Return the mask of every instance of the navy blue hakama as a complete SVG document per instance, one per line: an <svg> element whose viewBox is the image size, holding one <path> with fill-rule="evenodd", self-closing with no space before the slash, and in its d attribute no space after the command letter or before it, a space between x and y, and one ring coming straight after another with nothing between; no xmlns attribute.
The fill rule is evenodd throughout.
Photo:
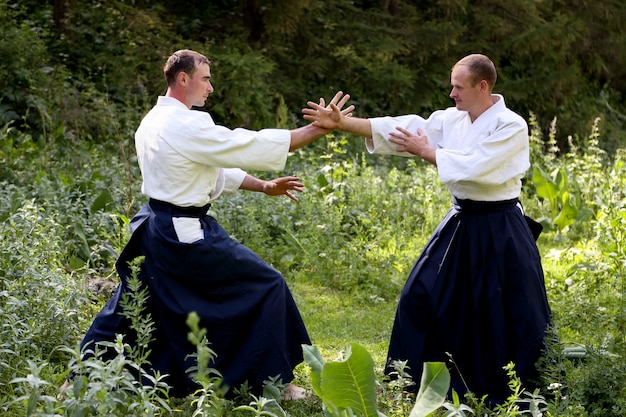
<svg viewBox="0 0 626 417"><path fill-rule="evenodd" d="M451 363L451 388L461 395L469 390L480 397L486 394L492 403L502 403L510 393L507 384L509 380L503 367L510 362L515 362L515 369L523 384L530 384L536 375L535 363L541 354L550 317L540 256L533 234L518 205L518 199L498 202L458 201L434 232L412 270L401 294L388 351L387 372L392 372L391 360L407 360L415 382L419 386L423 363L437 361Z"/></svg>
<svg viewBox="0 0 626 417"><path fill-rule="evenodd" d="M264 381L279 374L285 383L293 380L293 368L303 360L302 344L312 344L291 293L282 275L258 257L253 251L230 238L213 217L206 215L207 208L183 208L152 200L132 219L133 235L116 263L122 281L116 292L96 318L83 340L81 347L91 342L113 341L116 333L132 335L127 320L120 315L120 296L127 288L127 280L130 274L129 262L139 256L145 257L140 273L141 281L149 287L148 312L152 315L156 328L150 348L149 367L166 375L173 396L185 396L200 387L189 378L188 369L196 365L194 359L188 356L197 350L187 339L189 329L185 322L189 313L195 311L200 317L200 328L206 328L209 346L217 355L211 366L222 374L224 387L235 388L247 381L255 394L260 394ZM191 244L178 242L171 217L199 217L205 238Z"/></svg>

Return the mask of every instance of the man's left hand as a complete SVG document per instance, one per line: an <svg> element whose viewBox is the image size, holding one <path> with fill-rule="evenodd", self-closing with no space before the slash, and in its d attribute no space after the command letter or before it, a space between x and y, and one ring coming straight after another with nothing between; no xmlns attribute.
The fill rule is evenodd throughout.
<svg viewBox="0 0 626 417"><path fill-rule="evenodd" d="M263 192L268 195L272 196L285 195L294 201L298 201L298 198L293 194L289 191L293 191L302 192L303 190L304 184L300 182L300 177L284 177L278 178L271 180L265 182L263 188Z"/></svg>

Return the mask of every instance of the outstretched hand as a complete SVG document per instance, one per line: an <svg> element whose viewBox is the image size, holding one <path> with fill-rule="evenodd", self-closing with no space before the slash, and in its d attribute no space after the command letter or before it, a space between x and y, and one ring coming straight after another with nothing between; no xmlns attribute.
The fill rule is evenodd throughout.
<svg viewBox="0 0 626 417"><path fill-rule="evenodd" d="M284 177L278 178L271 180L265 182L263 186L263 191L266 195L273 196L285 195L294 201L298 201L298 198L293 194L289 191L293 191L302 192L303 190L304 184L300 182L300 178L294 177L288 176L290 177Z"/></svg>
<svg viewBox="0 0 626 417"><path fill-rule="evenodd" d="M345 109L342 108L350 98L350 94L345 94L341 91L338 91L328 105L325 104L324 98L320 98L319 104L309 100L306 104L310 107L302 110L304 119L313 122L313 125L330 130L336 129L340 127L341 121L344 117L351 117L354 109L354 105L351 105Z"/></svg>

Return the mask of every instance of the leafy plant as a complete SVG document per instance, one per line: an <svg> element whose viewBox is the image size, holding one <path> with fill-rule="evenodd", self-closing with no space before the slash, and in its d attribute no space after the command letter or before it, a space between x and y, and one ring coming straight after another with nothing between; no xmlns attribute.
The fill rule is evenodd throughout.
<svg viewBox="0 0 626 417"><path fill-rule="evenodd" d="M325 362L317 348L313 346L303 345L305 361L311 368L311 380L315 394L321 398L328 416L372 416L385 417L377 408L376 378L371 357L365 348L353 342L346 350L341 359L335 362ZM450 374L444 363L438 362L426 362L424 368L421 383L410 417L426 417L443 405L450 385Z"/></svg>
<svg viewBox="0 0 626 417"><path fill-rule="evenodd" d="M136 275L138 264L133 267L133 275L129 280L130 291L122 303L131 319L131 327L139 336L139 344L134 348L123 342L123 335L117 335L115 342L104 342L94 347L87 346L83 352L72 351L75 362L69 367L73 376L71 386L63 393L64 397L62 402L56 397L41 394L41 386L50 384L42 380L39 375L46 364L37 365L33 362L29 362L30 372L26 377L13 379L11 383L16 385L18 390L25 393L13 402L22 405L27 415L46 415L50 413L61 413L74 416L83 415L103 416L116 415L128 415L156 416L171 410L165 399L168 387L159 374L153 375L144 370L152 325L150 318L142 313L145 306L146 296ZM115 353L113 359L104 359L106 351Z"/></svg>
<svg viewBox="0 0 626 417"><path fill-rule="evenodd" d="M581 203L575 188L564 169L556 169L550 174L545 173L540 167L535 166L533 170L532 178L536 191L538 197L548 201L550 210L550 217L538 219L544 226L551 229L562 230L574 223L579 217L579 207Z"/></svg>
<svg viewBox="0 0 626 417"><path fill-rule="evenodd" d="M215 352L208 347L208 341L206 337L207 330L203 328L200 330L199 325L200 319L196 312L191 312L188 316L186 323L190 329L188 336L188 340L196 346L196 352L192 355L196 361L196 366L189 369L192 377L201 387L193 394L191 404L195 409L192 416L218 416L223 415L226 401L223 398L223 391L220 387L222 377L220 373L213 368L209 367L209 364L216 356Z"/></svg>
<svg viewBox="0 0 626 417"><path fill-rule="evenodd" d="M353 343L346 350L343 361L325 363L317 347L303 345L305 361L311 368L311 380L314 392L321 398L330 416L379 416L376 400L376 393L375 376L372 359L368 352L360 345Z"/></svg>
<svg viewBox="0 0 626 417"><path fill-rule="evenodd" d="M472 408L465 404L461 404L458 394L453 389L452 396L452 402L444 402L443 407L448 411L445 415L445 417L466 417L470 414L474 414Z"/></svg>
<svg viewBox="0 0 626 417"><path fill-rule="evenodd" d="M161 398L177 416L218 415L226 417L263 412L282 413L268 400L274 399L287 414L296 417L317 417L329 412L318 396L299 402L281 402L279 380L260 397L251 397L244 386L233 400L224 400L212 385L188 398L174 399L152 389L161 381L133 386L137 372L123 338L110 345L117 361L107 363L93 346L94 357L84 362L75 347L108 295L88 285L92 276L116 283L114 262L129 236L128 220L141 203L139 173L132 155L132 129L146 105L129 97L126 114L120 115L105 97L95 95L93 84L85 83L78 98L93 103L88 113L101 136L95 141L69 125L46 131L47 141L9 125L0 130L0 408L7 417L106 413L137 414L151 403L153 413L169 414L164 405L149 398ZM301 176L307 187L297 204L281 199L268 199L256 193L239 193L222 199L210 209L229 232L283 272L312 337L322 353L332 352L353 341L368 349L373 363L378 411L392 417L408 417L416 398L406 392L411 370L405 368L401 378L387 382L382 372L398 294L419 251L450 205L449 195L438 183L436 170L411 159L381 158L363 151L362 139L336 135L292 153L284 172ZM496 412L471 396L447 402L431 414L438 417L450 413L470 413L465 404L478 416L519 415L534 404L546 417L624 416L626 370L622 365L626 352L626 243L626 158L623 148L610 155L600 149L610 142L624 145L598 122L586 137L572 136L557 146L556 123L547 142L537 136L545 128L533 127L532 162L554 183L561 169L567 182L564 192L577 196L571 203L578 204L578 219L567 227L547 229L538 241L556 333L555 361L541 366L542 372L549 370L538 393L519 393L517 407ZM531 171L524 182L522 200L528 215L554 220L549 199L539 199ZM82 370L65 402L58 401L57 391L73 361ZM312 380L305 365L294 370L300 386ZM281 120L289 119L281 109Z"/></svg>
<svg viewBox="0 0 626 417"><path fill-rule="evenodd" d="M259 417L265 416L274 417L286 417L287 415L285 411L278 405L275 399L270 399L263 397L258 398L255 396L253 396L254 400L248 405L244 405L234 408L235 411L250 411L254 416Z"/></svg>
<svg viewBox="0 0 626 417"><path fill-rule="evenodd" d="M395 360L391 363L393 370L384 381L386 383L382 385L384 392L381 400L388 402L387 407L395 411L402 416L408 415L415 404L415 396L413 387L415 383L410 373L407 361Z"/></svg>
<svg viewBox="0 0 626 417"><path fill-rule="evenodd" d="M443 405L450 385L450 374L444 362L425 362L423 368L423 372L419 390L416 399L416 403L409 417L426 417Z"/></svg>

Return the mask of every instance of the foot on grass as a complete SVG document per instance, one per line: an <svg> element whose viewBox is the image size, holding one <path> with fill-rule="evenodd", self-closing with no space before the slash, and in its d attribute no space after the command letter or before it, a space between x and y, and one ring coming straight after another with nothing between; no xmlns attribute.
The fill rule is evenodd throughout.
<svg viewBox="0 0 626 417"><path fill-rule="evenodd" d="M70 381L66 380L65 380L63 384L59 389L59 397L60 401L64 401L65 397L65 394L67 390L70 386L71 385Z"/></svg>
<svg viewBox="0 0 626 417"><path fill-rule="evenodd" d="M300 387L292 384L287 384L286 387L285 397L284 395L285 400L291 400L296 401L311 397L311 392Z"/></svg>

